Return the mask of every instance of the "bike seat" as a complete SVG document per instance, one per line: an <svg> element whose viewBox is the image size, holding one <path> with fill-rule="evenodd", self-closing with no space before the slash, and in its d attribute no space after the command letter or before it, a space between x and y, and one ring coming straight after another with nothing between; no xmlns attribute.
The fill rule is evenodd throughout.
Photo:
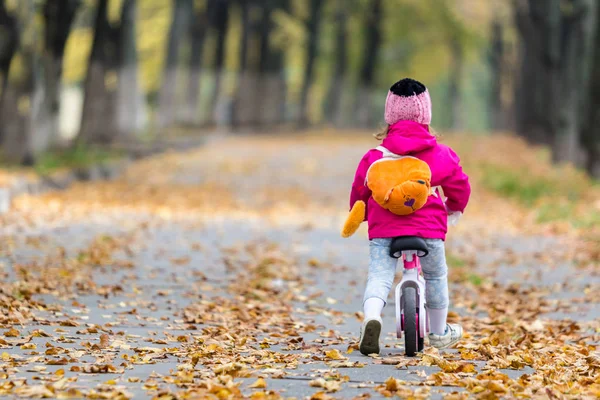
<svg viewBox="0 0 600 400"><path fill-rule="evenodd" d="M403 251L417 251L417 257L424 257L428 255L428 247L426 242L422 238L414 236L403 236L394 238L393 237L390 247L390 256L396 258L400 258Z"/></svg>

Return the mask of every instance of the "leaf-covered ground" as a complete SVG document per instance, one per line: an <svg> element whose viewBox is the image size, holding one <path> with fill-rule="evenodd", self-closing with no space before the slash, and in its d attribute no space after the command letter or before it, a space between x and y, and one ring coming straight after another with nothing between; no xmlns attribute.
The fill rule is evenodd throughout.
<svg viewBox="0 0 600 400"><path fill-rule="evenodd" d="M384 312L385 345L379 357L364 357L356 350L368 256L366 228L349 240L339 238L339 229L346 213L348 189L358 160L375 142L366 135L248 136L216 140L195 151L157 156L135 164L117 181L78 184L66 191L17 199L14 210L0 217L0 308L0 395L9 397L86 398L247 398L260 399L293 398L485 398L598 398L600 394L600 312L600 249L597 226L586 222L600 211L600 203L587 188L567 205L582 224L559 218L543 223L539 211L561 198L559 192L524 200L517 184L489 180L514 168L525 182L537 173L549 182L568 173L541 167L537 172L531 153L523 144L510 138L449 137L447 141L455 145L473 179L475 192L466 217L451 231L448 242L452 311L449 318L464 325L466 337L456 349L440 353L429 348L417 358L404 358L402 342L395 339L393 298Z"/></svg>

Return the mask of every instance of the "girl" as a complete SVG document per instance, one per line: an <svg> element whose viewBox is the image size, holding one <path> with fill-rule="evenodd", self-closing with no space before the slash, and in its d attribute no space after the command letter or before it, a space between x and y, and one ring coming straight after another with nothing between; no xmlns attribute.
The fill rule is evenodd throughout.
<svg viewBox="0 0 600 400"><path fill-rule="evenodd" d="M423 274L426 282L426 301L430 323L429 343L439 349L449 347L457 343L462 336L462 328L459 324L446 324L449 301L444 243L449 215L459 215L464 211L470 196L470 187L467 175L461 169L459 157L448 147L438 143L429 129L431 118L431 102L428 90L422 83L412 79L403 79L394 84L388 93L385 106L385 120L388 125L387 131L375 137L383 140L382 146L396 155L409 155L426 162L431 170L431 187L442 187L443 194L429 197L424 206L412 214L399 216L383 208L372 198L370 189L364 183L370 165L383 156L382 152L376 149L370 150L362 159L357 170L350 197L350 207L360 200L366 203L366 218L368 222L370 245L370 261L367 284L364 295L364 320L361 328L360 351L366 355L379 352L379 338L382 323L381 314L394 280L397 260L389 255L391 239L400 236L417 236L426 240L430 254L421 260ZM444 205L443 195L448 198Z"/></svg>

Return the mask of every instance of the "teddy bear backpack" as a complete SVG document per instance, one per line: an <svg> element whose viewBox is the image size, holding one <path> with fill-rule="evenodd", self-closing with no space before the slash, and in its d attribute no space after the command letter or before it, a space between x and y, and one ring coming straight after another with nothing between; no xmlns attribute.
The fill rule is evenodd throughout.
<svg viewBox="0 0 600 400"><path fill-rule="evenodd" d="M383 153L383 157L372 164L367 171L365 185L371 190L374 200L383 208L397 215L408 215L423 207L431 193L431 170L427 163L415 157L398 155L381 146L375 148Z"/></svg>
<svg viewBox="0 0 600 400"><path fill-rule="evenodd" d="M393 153L382 145L375 148L383 153L383 157L372 164L366 173L365 185L371 190L373 199L383 208L397 215L403 216L411 214L423 207L430 195L435 194L431 186L431 171L429 165L424 161L412 156L404 156ZM357 201L353 207L344 225L342 232L342 237L349 237L357 230L365 215L366 205L361 201Z"/></svg>

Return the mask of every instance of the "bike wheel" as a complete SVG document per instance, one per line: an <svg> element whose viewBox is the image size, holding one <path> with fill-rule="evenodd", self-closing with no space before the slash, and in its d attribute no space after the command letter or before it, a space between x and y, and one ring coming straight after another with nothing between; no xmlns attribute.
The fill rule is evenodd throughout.
<svg viewBox="0 0 600 400"><path fill-rule="evenodd" d="M417 322L417 296L415 288L411 287L407 287L402 290L404 321L405 352L411 358L419 349L419 328Z"/></svg>

